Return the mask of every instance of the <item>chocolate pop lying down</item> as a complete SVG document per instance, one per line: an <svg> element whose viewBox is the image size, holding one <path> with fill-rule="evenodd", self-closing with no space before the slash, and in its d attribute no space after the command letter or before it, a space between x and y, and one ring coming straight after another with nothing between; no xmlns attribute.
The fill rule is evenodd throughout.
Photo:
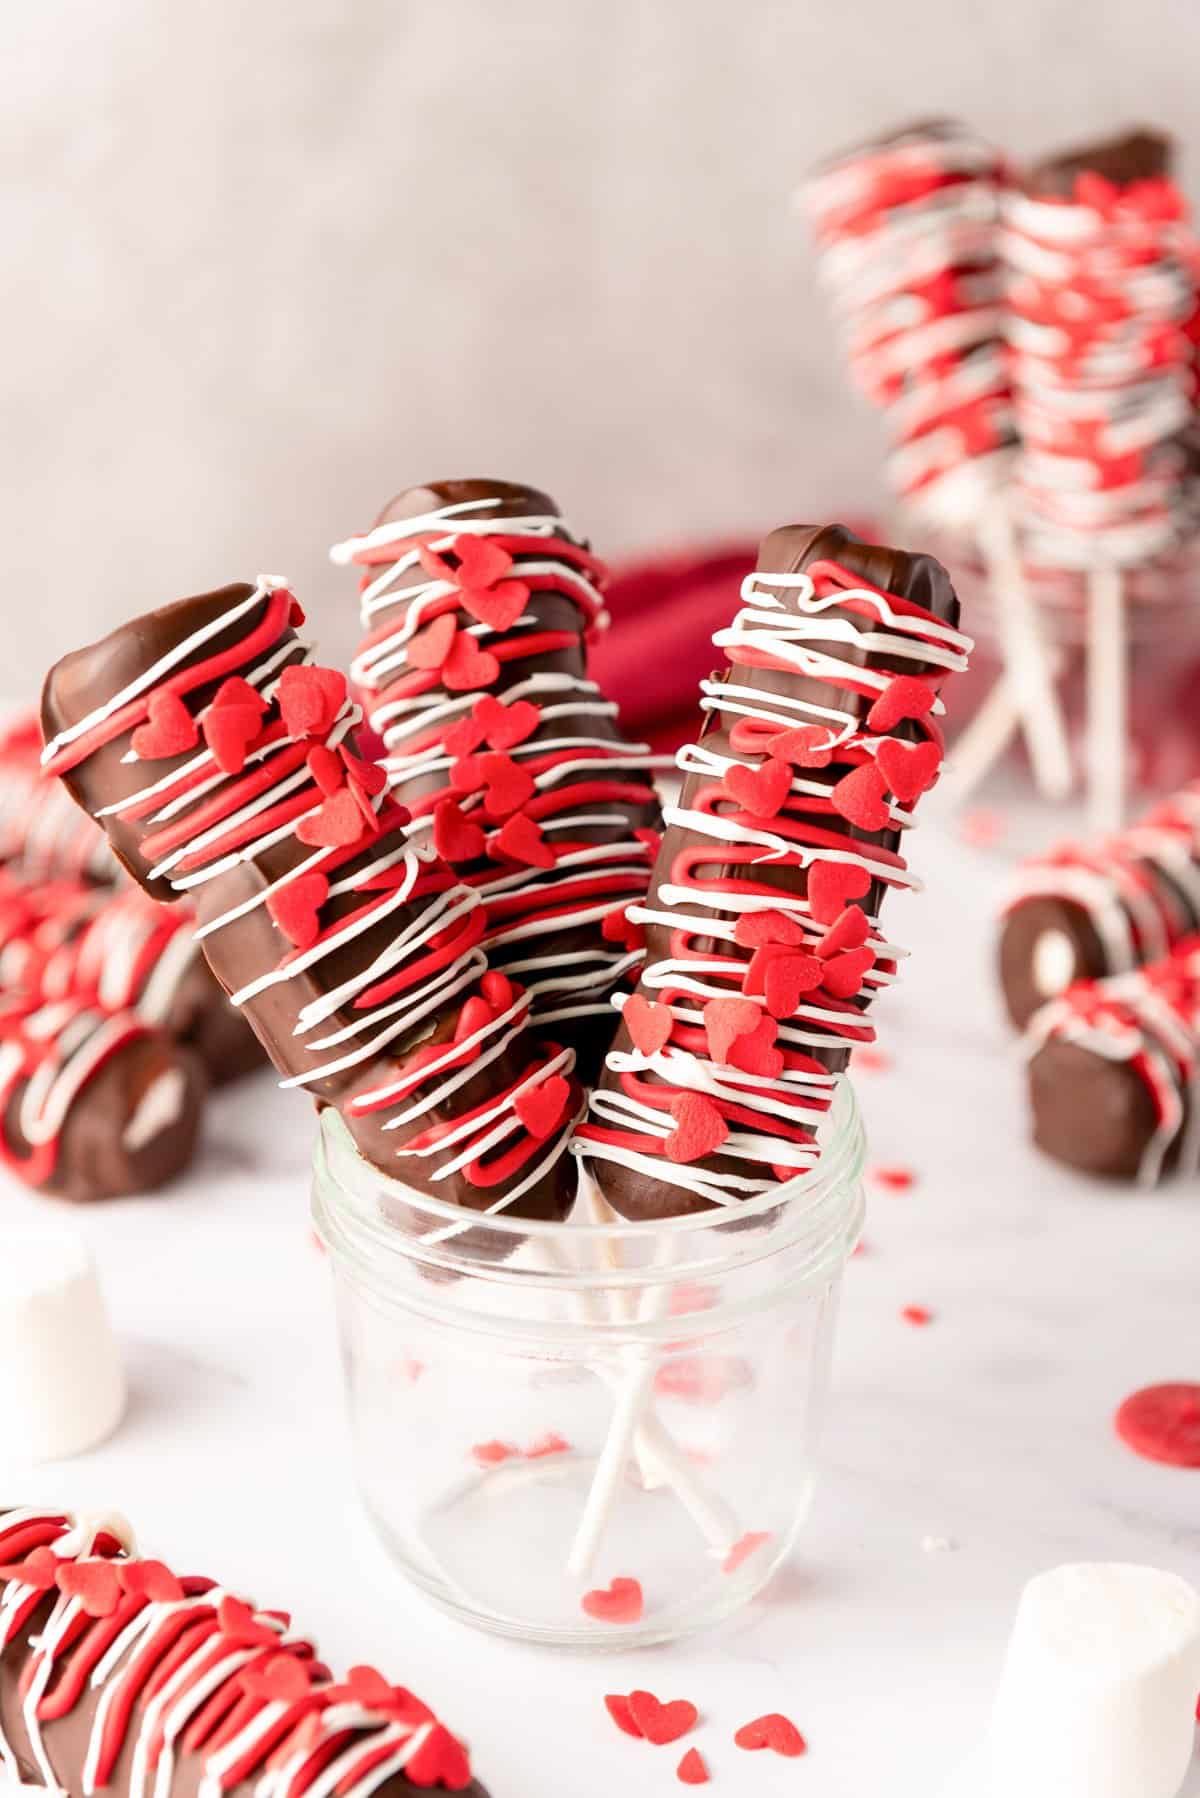
<svg viewBox="0 0 1200 1798"><path fill-rule="evenodd" d="M933 558L864 544L839 527L792 526L767 537L734 623L714 638L731 666L701 686L705 729L677 758L686 778L678 805L665 810L667 828L646 903L628 912L647 932L646 964L574 1145L615 1210L630 1218L669 1216L747 1199L815 1164L814 1133L854 1046L874 1036L863 1011L893 975L897 952L880 934L877 912L888 888L916 886L898 847L917 797L935 782L942 758L938 692L948 674L964 667L970 642L957 631L958 604L947 574Z"/></svg>
<svg viewBox="0 0 1200 1798"><path fill-rule="evenodd" d="M489 958L530 989L534 1022L576 1049L585 1081L593 1078L616 1027L610 997L640 959L620 933L622 907L646 892L660 810L647 774L649 746L622 740L615 708L586 676L585 641L602 620L606 570L566 525L550 497L526 486L494 480L455 480L410 489L387 504L370 533L336 547L334 557L363 567L361 612L366 636L351 670L374 728L385 742L392 791L429 833L441 854L485 900Z"/></svg>
<svg viewBox="0 0 1200 1798"><path fill-rule="evenodd" d="M136 1557L123 1519L23 1510L0 1513L0 1765L14 1780L84 1798L105 1791L122 1798L373 1798L397 1798L429 1788L486 1796L472 1775L468 1752L421 1700L365 1665L336 1681L282 1611L263 1611L204 1577L178 1577L160 1562Z"/></svg>
<svg viewBox="0 0 1200 1798"><path fill-rule="evenodd" d="M1121 974L1166 956L1177 943L1200 928L1200 781L1187 785L1126 831L1095 843L1064 843L1019 868L1004 914L999 947L1000 977L1009 1016L1022 1029L1039 1007L1077 981Z"/></svg>
<svg viewBox="0 0 1200 1798"><path fill-rule="evenodd" d="M1200 1115L1196 1084L1200 1069L1200 937L1191 937L1165 959L1135 971L1099 981L1080 981L1035 1014L1026 1033L1034 1142L1048 1154L1088 1173L1151 1184L1171 1170L1195 1173L1200 1165Z"/></svg>
<svg viewBox="0 0 1200 1798"><path fill-rule="evenodd" d="M266 579L169 604L60 661L48 676L42 702L47 764L106 828L117 854L138 883L158 899L191 898L207 959L289 1085L308 1086L317 1102L336 1104L366 1159L418 1189L473 1209L551 1217L567 1208L571 1179L563 1147L575 1101L571 1051L529 1039L527 994L501 974L487 971L480 902L432 852L408 840L406 812L383 796L384 775L351 748L359 715L338 672L310 665L293 627L301 615L290 593Z"/></svg>

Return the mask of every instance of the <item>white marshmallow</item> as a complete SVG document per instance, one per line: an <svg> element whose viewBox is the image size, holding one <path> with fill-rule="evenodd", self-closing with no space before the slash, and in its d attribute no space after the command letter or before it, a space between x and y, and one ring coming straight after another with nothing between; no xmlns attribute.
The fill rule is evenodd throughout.
<svg viewBox="0 0 1200 1798"><path fill-rule="evenodd" d="M1181 1578L1152 1568L1125 1564L1084 1564L1059 1567L1032 1580L1022 1595L994 1713L990 1740L991 1792L995 1798L1176 1798L1193 1757L1197 1692L1200 1688L1200 1595Z"/></svg>
<svg viewBox="0 0 1200 1798"><path fill-rule="evenodd" d="M116 1427L124 1410L126 1390L123 1367L102 1299L92 1258L82 1236L58 1220L45 1220L5 1225L0 1250L0 1469L75 1455L96 1444Z"/></svg>

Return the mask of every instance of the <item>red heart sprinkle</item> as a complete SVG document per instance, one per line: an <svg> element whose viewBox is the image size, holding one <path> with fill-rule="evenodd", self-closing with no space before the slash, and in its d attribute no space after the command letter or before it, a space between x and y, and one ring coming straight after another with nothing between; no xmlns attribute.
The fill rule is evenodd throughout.
<svg viewBox="0 0 1200 1798"><path fill-rule="evenodd" d="M940 749L934 741L916 745L889 738L879 744L876 755L876 764L888 788L903 803L910 804L936 783L940 772L942 758Z"/></svg>
<svg viewBox="0 0 1200 1798"><path fill-rule="evenodd" d="M1200 1467L1200 1384L1185 1382L1168 1382L1139 1390L1122 1402L1115 1416L1115 1429L1125 1445L1144 1458L1167 1465L1191 1468Z"/></svg>
<svg viewBox="0 0 1200 1798"><path fill-rule="evenodd" d="M323 744L313 745L306 755L306 765L313 779L327 797L338 789L345 783L345 769L340 757Z"/></svg>
<svg viewBox="0 0 1200 1798"><path fill-rule="evenodd" d="M325 667L301 664L288 666L280 676L276 696L282 718L289 736L295 738L307 736L325 737L331 729L347 697L346 677L340 671Z"/></svg>
<svg viewBox="0 0 1200 1798"><path fill-rule="evenodd" d="M179 1603L185 1598L183 1584L160 1560L117 1562L118 1578L122 1588L128 1595L155 1603Z"/></svg>
<svg viewBox="0 0 1200 1798"><path fill-rule="evenodd" d="M217 1621L222 1635L238 1646L267 1646L278 1643L278 1635L269 1625L258 1622L250 1606L235 1597L225 1595L218 1604Z"/></svg>
<svg viewBox="0 0 1200 1798"><path fill-rule="evenodd" d="M885 786L883 776L873 761L863 764L841 778L831 789L830 798L834 809L849 822L866 831L880 831L889 824L890 815L885 796Z"/></svg>
<svg viewBox="0 0 1200 1798"><path fill-rule="evenodd" d="M492 841L492 847L511 859L546 870L555 866L555 857L552 847L545 841L540 824L523 813L507 819Z"/></svg>
<svg viewBox="0 0 1200 1798"><path fill-rule="evenodd" d="M294 596L289 595L290 604L288 624L294 629L301 627L306 622L306 615L299 601ZM280 588L280 592L285 591Z"/></svg>
<svg viewBox="0 0 1200 1798"><path fill-rule="evenodd" d="M698 1750L693 1747L683 1755L676 1769L677 1780L689 1785L701 1785L709 1782L710 1776L706 1762Z"/></svg>
<svg viewBox="0 0 1200 1798"><path fill-rule="evenodd" d="M490 969L480 979L480 991L497 1016L509 1010L514 1003L515 993L512 981L500 971Z"/></svg>
<svg viewBox="0 0 1200 1798"><path fill-rule="evenodd" d="M670 1037L674 1022L670 1008L666 1005L647 1000L635 992L626 1001L621 1013L633 1045L644 1055L653 1055L663 1048Z"/></svg>
<svg viewBox="0 0 1200 1798"><path fill-rule="evenodd" d="M473 708L472 712L445 731L441 740L442 747L446 754L454 758L468 757L484 741L484 731L475 718Z"/></svg>
<svg viewBox="0 0 1200 1798"><path fill-rule="evenodd" d="M629 1736L641 1739L642 1733L633 1716L629 1697L619 1694L610 1694L604 1696L604 1703L611 1717L621 1731Z"/></svg>
<svg viewBox="0 0 1200 1798"><path fill-rule="evenodd" d="M303 1699L308 1695L311 1685L309 1673L305 1665L294 1656L284 1653L278 1653L268 1657L262 1665L248 1667L241 1676L241 1683L247 1693L265 1702L294 1703Z"/></svg>
<svg viewBox="0 0 1200 1798"><path fill-rule="evenodd" d="M291 880L268 895L266 902L268 912L280 930L296 948L307 949L315 942L320 934L319 912L328 897L329 883L325 875L313 868Z"/></svg>
<svg viewBox="0 0 1200 1798"><path fill-rule="evenodd" d="M299 841L310 847L333 848L349 846L363 836L368 824L353 793L344 787L326 798L316 811L302 818L297 825L295 833Z"/></svg>
<svg viewBox="0 0 1200 1798"><path fill-rule="evenodd" d="M698 1719L697 1707L689 1701L683 1699L662 1703L650 1691L636 1690L629 1694L630 1711L644 1738L654 1745L664 1745L679 1739L695 1726Z"/></svg>
<svg viewBox="0 0 1200 1798"><path fill-rule="evenodd" d="M16 1581L35 1590L48 1591L55 1587L60 1560L47 1545L32 1551L23 1562L0 1566L0 1579Z"/></svg>
<svg viewBox="0 0 1200 1798"><path fill-rule="evenodd" d="M465 816L455 801L445 798L434 807L433 838L436 852L444 861L457 864L472 862L485 854L485 837L481 828Z"/></svg>
<svg viewBox="0 0 1200 1798"><path fill-rule="evenodd" d="M839 916L816 947L817 957L827 959L843 951L861 947L866 941L869 934L869 925L865 912L858 905L850 905Z"/></svg>
<svg viewBox="0 0 1200 1798"><path fill-rule="evenodd" d="M438 1785L449 1791L464 1791L472 1782L470 1762L464 1746L441 1724L435 1722L415 1753L410 1755L403 1768L404 1778L414 1786L427 1788Z"/></svg>
<svg viewBox="0 0 1200 1798"><path fill-rule="evenodd" d="M234 676L223 682L201 720L201 727L207 745L220 769L227 774L238 774L244 768L248 749L260 733L267 704L257 690L241 677Z"/></svg>
<svg viewBox="0 0 1200 1798"><path fill-rule="evenodd" d="M581 1605L586 1614L598 1621L617 1624L631 1624L640 1620L644 1611L644 1597L640 1583L634 1578L619 1577L612 1580L608 1588L593 1589L583 1596Z"/></svg>
<svg viewBox="0 0 1200 1798"><path fill-rule="evenodd" d="M881 734L892 731L901 720L922 718L931 711L935 701L935 694L927 682L913 676L896 675L889 683L886 689L875 701L867 714L866 723L872 731Z"/></svg>
<svg viewBox="0 0 1200 1798"><path fill-rule="evenodd" d="M491 752L480 757L480 766L486 784L484 807L490 818L501 820L522 809L534 795L536 790L534 781L528 772L504 753Z"/></svg>
<svg viewBox="0 0 1200 1798"><path fill-rule="evenodd" d="M768 758L758 769L736 763L726 770L722 783L722 793L737 803L744 811L757 818L771 818L778 814L787 796L792 781L792 770L786 762Z"/></svg>
<svg viewBox="0 0 1200 1798"><path fill-rule="evenodd" d="M735 1039L728 1052L729 1065L742 1071L770 1079L777 1078L784 1066L783 1053L774 1047L778 1028L775 1018L765 1014L754 1030Z"/></svg>
<svg viewBox="0 0 1200 1798"><path fill-rule="evenodd" d="M629 919L626 912L626 906L622 905L615 908L606 914L601 925L601 934L606 940L621 943L629 950L642 948L645 944L645 934L641 925Z"/></svg>
<svg viewBox="0 0 1200 1798"><path fill-rule="evenodd" d="M367 794L374 796L384 791L387 785L387 774L385 769L377 763L360 757L343 745L339 750L339 755L351 783Z"/></svg>
<svg viewBox="0 0 1200 1798"><path fill-rule="evenodd" d="M770 945L794 946L803 941L804 931L799 922L777 909L744 913L737 921L735 928L735 941L742 946L755 947Z"/></svg>
<svg viewBox="0 0 1200 1798"><path fill-rule="evenodd" d="M885 1073L892 1066L891 1059L886 1053L864 1044L856 1048L854 1058L855 1073L865 1072L869 1074Z"/></svg>
<svg viewBox="0 0 1200 1798"><path fill-rule="evenodd" d="M516 1446L499 1440L492 1440L476 1444L470 1449L471 1457L481 1466L488 1467L498 1465L511 1458L519 1457L520 1451Z"/></svg>
<svg viewBox="0 0 1200 1798"><path fill-rule="evenodd" d="M633 833L634 839L640 843L646 849L648 858L652 862L656 859L661 848L662 840L662 833L647 827L635 829Z"/></svg>
<svg viewBox="0 0 1200 1798"><path fill-rule="evenodd" d="M513 1102L514 1111L528 1133L538 1139L545 1139L552 1135L559 1126L567 1110L571 1094L569 1082L561 1075L554 1074L544 1081L517 1094Z"/></svg>
<svg viewBox="0 0 1200 1798"><path fill-rule="evenodd" d="M434 579L453 584L468 583L479 586L488 586L508 573L512 566L512 557L502 546L464 532L452 537L441 553L423 544L418 551L418 558L423 568ZM445 559L449 555L454 557L454 564Z"/></svg>
<svg viewBox="0 0 1200 1798"><path fill-rule="evenodd" d="M491 685L499 676L500 664L494 655L479 648L475 638L470 633L460 632L455 638L449 653L441 665L442 682L449 691L468 691Z"/></svg>
<svg viewBox="0 0 1200 1798"><path fill-rule="evenodd" d="M822 983L823 966L815 956L780 948L766 947L756 950L749 964L745 982L746 993L763 994L769 1012L776 1019L788 1018L794 1013L803 994L816 990Z"/></svg>
<svg viewBox="0 0 1200 1798"><path fill-rule="evenodd" d="M847 901L865 896L869 890L871 882L868 869L856 864L818 860L811 864L808 871L806 891L810 912L816 921L828 925L835 923Z"/></svg>
<svg viewBox="0 0 1200 1798"><path fill-rule="evenodd" d="M481 996L473 995L462 1006L454 1029L453 1040L456 1044L467 1041L494 1022L495 1014L489 1004Z"/></svg>
<svg viewBox="0 0 1200 1798"><path fill-rule="evenodd" d="M506 704L493 696L487 694L475 703L472 715L490 746L497 751L508 750L527 740L539 726L541 716L540 707L528 701L521 700Z"/></svg>
<svg viewBox="0 0 1200 1798"><path fill-rule="evenodd" d="M910 1190L915 1184L915 1175L911 1169L901 1166L881 1166L870 1168L870 1176L876 1183L891 1190L900 1191ZM855 1057L856 1068L861 1055Z"/></svg>
<svg viewBox="0 0 1200 1798"><path fill-rule="evenodd" d="M771 1532L746 1532L732 1547L722 1563L722 1572L727 1575L733 1574L762 1548L772 1540Z"/></svg>
<svg viewBox="0 0 1200 1798"><path fill-rule="evenodd" d="M739 1729L734 1738L736 1745L749 1750L770 1749L783 1756L793 1758L803 1755L807 1747L804 1737L789 1719L778 1713L771 1713L758 1718Z"/></svg>
<svg viewBox="0 0 1200 1798"><path fill-rule="evenodd" d="M132 732L131 746L139 758L145 760L163 759L179 755L197 746L200 736L196 721L180 697L171 690L152 692L148 705L147 721Z"/></svg>
<svg viewBox="0 0 1200 1798"><path fill-rule="evenodd" d="M828 727L806 724L776 734L768 739L765 745L770 755L802 768L824 768L832 761L832 733Z"/></svg>
<svg viewBox="0 0 1200 1798"><path fill-rule="evenodd" d="M728 1064L730 1048L735 1040L755 1030L763 1016L762 1008L749 999L730 997L711 1000L703 1006L703 1015L709 1051L713 1061L719 1064Z"/></svg>
<svg viewBox="0 0 1200 1798"><path fill-rule="evenodd" d="M828 993L838 998L849 998L858 993L866 975L874 964L875 956L871 949L865 947L837 955L825 962L822 984Z"/></svg>
<svg viewBox="0 0 1200 1798"><path fill-rule="evenodd" d="M473 753L456 758L450 770L450 783L455 792L466 794L479 790L485 784L481 756Z"/></svg>
<svg viewBox="0 0 1200 1798"><path fill-rule="evenodd" d="M452 613L446 613L435 619L411 638L405 648L406 661L409 666L429 671L441 669L454 644L457 634L457 627Z"/></svg>
<svg viewBox="0 0 1200 1798"><path fill-rule="evenodd" d="M526 1459L539 1459L570 1452L571 1448L569 1441L556 1432L550 1431L530 1443L524 1454Z"/></svg>
<svg viewBox="0 0 1200 1798"><path fill-rule="evenodd" d="M395 1698L394 1691L377 1669L369 1665L359 1664L350 1668L343 1683L330 1689L327 1695L331 1702L352 1702L367 1710L386 1712L392 1708Z"/></svg>
<svg viewBox="0 0 1200 1798"><path fill-rule="evenodd" d="M702 1158L716 1150L728 1137L728 1128L719 1109L704 1095L691 1093L677 1095L670 1103L670 1112L677 1126L665 1139L664 1150L668 1158L676 1163L689 1163Z"/></svg>
<svg viewBox="0 0 1200 1798"><path fill-rule="evenodd" d="M909 1305L902 1308L900 1315L903 1320L916 1327L925 1327L933 1321L933 1313L925 1307L920 1305Z"/></svg>
<svg viewBox="0 0 1200 1798"><path fill-rule="evenodd" d="M488 588L461 584L459 594L461 604L477 620L497 632L504 632L512 628L525 610L530 590L526 583L518 580L508 580Z"/></svg>
<svg viewBox="0 0 1200 1798"><path fill-rule="evenodd" d="M61 1562L56 1571L56 1581L59 1588L68 1597L77 1599L86 1614L96 1619L110 1616L117 1610L121 1597L121 1587L116 1567L113 1562L105 1559L90 1559L75 1562L67 1561Z"/></svg>

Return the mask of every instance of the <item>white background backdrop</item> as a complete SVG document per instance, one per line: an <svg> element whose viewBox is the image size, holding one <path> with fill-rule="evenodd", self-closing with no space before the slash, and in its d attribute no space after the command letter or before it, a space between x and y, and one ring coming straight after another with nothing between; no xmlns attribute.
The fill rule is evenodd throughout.
<svg viewBox="0 0 1200 1798"><path fill-rule="evenodd" d="M203 0L44 0L4 8L3 42L3 431L0 446L6 692L34 683L55 653L144 606L263 569L289 574L311 602L327 649L345 650L352 634L348 585L323 564L327 541L365 524L389 490L430 475L494 472L545 482L602 549L750 528L870 501L879 478L875 423L848 400L791 193L811 162L868 131L952 108L1023 155L1142 117L1188 136L1200 69L1200 7L1195 0L845 0L604 0Z"/></svg>

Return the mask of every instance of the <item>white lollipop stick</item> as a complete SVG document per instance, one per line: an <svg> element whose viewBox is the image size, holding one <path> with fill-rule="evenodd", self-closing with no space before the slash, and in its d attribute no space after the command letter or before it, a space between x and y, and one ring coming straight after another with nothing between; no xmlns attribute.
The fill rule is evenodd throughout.
<svg viewBox="0 0 1200 1798"><path fill-rule="evenodd" d="M1037 786L1044 797L1057 801L1067 797L1072 787L1072 770L1065 720L1055 683L1054 664L1041 636L1035 608L1021 567L1011 515L1002 497L982 513L978 529L980 545L986 561L1011 696L1020 714Z"/></svg>
<svg viewBox="0 0 1200 1798"><path fill-rule="evenodd" d="M1088 576L1088 618L1087 663L1089 815L1093 830L1110 831L1120 827L1124 807L1126 776L1127 689L1125 630L1124 576L1120 567L1108 566L1093 569Z"/></svg>

